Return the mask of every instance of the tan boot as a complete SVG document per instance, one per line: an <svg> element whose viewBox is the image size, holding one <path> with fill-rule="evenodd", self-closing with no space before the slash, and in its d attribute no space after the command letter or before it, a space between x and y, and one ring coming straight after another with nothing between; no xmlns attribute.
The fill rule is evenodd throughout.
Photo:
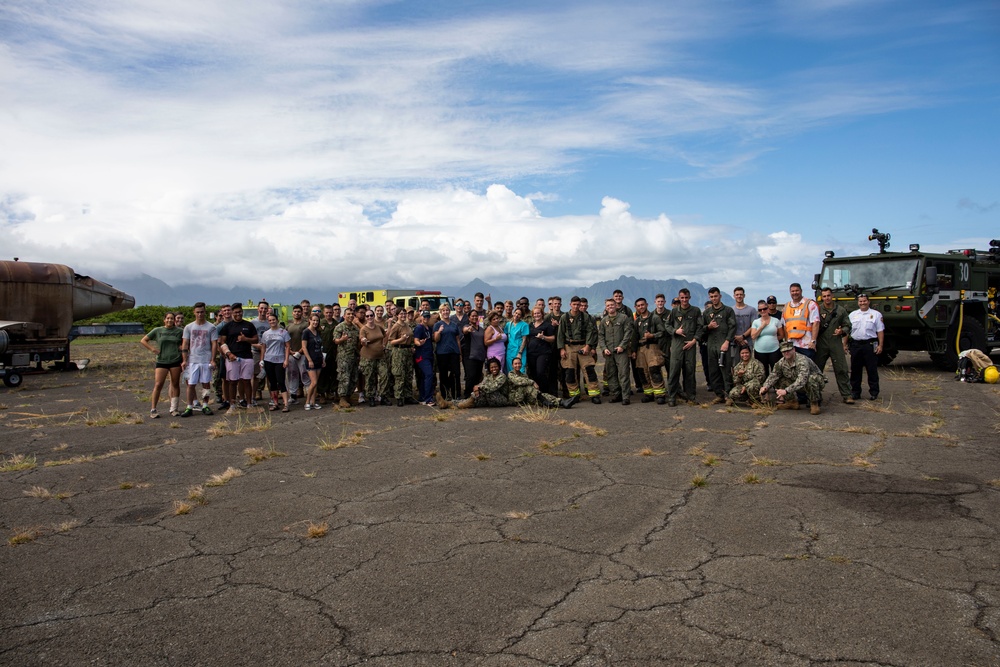
<svg viewBox="0 0 1000 667"><path fill-rule="evenodd" d="M786 401L782 403L777 403L776 409L783 410L799 410L799 403L795 399L790 400L786 399Z"/></svg>
<svg viewBox="0 0 1000 667"><path fill-rule="evenodd" d="M455 404L455 407L459 409L468 409L473 408L475 403L474 399L470 397L470 398L461 401Z"/></svg>
<svg viewBox="0 0 1000 667"><path fill-rule="evenodd" d="M818 404L814 403L813 403L810 408L810 414L813 415L819 415L820 413L820 408Z"/></svg>
<svg viewBox="0 0 1000 667"><path fill-rule="evenodd" d="M340 408L349 408L352 406L351 405L346 398L340 398L339 402L338 404Z"/></svg>

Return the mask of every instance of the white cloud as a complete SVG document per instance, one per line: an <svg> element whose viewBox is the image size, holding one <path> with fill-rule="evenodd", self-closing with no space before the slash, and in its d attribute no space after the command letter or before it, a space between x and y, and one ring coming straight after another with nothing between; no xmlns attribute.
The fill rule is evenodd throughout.
<svg viewBox="0 0 1000 667"><path fill-rule="evenodd" d="M528 197L520 196L503 185L493 184L482 193L465 189L415 190L398 193L398 202L384 225L371 220L362 203L346 192L326 192L304 200L248 204L252 211L264 206L276 212L260 219L240 218L232 200L194 202L168 196L143 209L101 207L54 214L30 199L12 205L14 214L33 207L34 218L6 228L5 245L28 260L44 260L45 239L59 239L57 260L100 275L143 271L173 284L209 282L225 286L236 284L264 287L312 284L460 284L477 277L496 283L568 285L594 282L625 273L650 278L682 278L705 283L754 285L757 275L804 278L816 270L808 260L819 255L796 234L776 233L764 240L742 230L718 226L676 224L663 214L651 219L632 215L628 203L606 196L594 214L543 216Z"/></svg>

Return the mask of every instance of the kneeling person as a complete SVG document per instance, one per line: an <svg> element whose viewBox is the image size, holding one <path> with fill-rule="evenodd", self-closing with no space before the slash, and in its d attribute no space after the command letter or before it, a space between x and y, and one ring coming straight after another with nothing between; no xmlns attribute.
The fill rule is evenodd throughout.
<svg viewBox="0 0 1000 667"><path fill-rule="evenodd" d="M808 397L811 414L815 415L820 413L822 389L827 381L813 360L803 354L797 354L792 341L783 341L779 347L782 357L773 367L770 374L758 393L763 396L773 388L779 400L779 409L798 409L799 405L795 392L804 391Z"/></svg>
<svg viewBox="0 0 1000 667"><path fill-rule="evenodd" d="M727 405L731 405L736 401L753 401L758 400L762 383L765 379L765 370L763 364L752 356L749 346L743 345L740 349L740 360L733 369L732 374L733 386L728 395Z"/></svg>

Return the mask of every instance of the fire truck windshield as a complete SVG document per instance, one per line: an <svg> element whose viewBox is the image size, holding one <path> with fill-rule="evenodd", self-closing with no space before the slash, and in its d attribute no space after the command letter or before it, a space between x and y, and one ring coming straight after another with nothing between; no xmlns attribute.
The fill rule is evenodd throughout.
<svg viewBox="0 0 1000 667"><path fill-rule="evenodd" d="M845 291L852 293L893 289L905 290L911 294L918 281L919 258L908 258L877 260L868 260L856 262L834 262L824 265L819 287Z"/></svg>

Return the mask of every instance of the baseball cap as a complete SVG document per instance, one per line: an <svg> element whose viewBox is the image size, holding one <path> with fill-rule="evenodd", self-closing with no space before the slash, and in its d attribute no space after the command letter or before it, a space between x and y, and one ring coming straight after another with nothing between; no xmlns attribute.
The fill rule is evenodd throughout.
<svg viewBox="0 0 1000 667"><path fill-rule="evenodd" d="M771 295L767 297L766 302L768 304L776 304L778 303L777 298L773 295Z"/></svg>
<svg viewBox="0 0 1000 667"><path fill-rule="evenodd" d="M779 346L780 351L783 352L794 350L794 344L790 341L782 341Z"/></svg>
<svg viewBox="0 0 1000 667"><path fill-rule="evenodd" d="M425 318L429 318L431 315L430 311L429 311L426 310L421 312L421 317Z"/></svg>

